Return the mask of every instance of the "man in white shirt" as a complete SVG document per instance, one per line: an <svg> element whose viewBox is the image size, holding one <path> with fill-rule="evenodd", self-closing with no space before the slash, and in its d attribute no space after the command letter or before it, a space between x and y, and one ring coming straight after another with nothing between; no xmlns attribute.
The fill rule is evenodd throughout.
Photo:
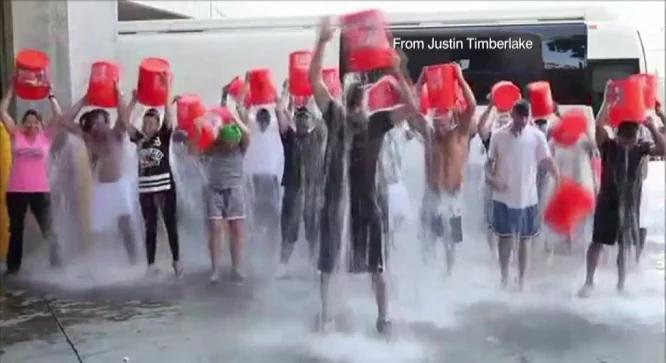
<svg viewBox="0 0 666 363"><path fill-rule="evenodd" d="M517 235L520 239L518 254L519 266L519 286L522 291L528 255L527 243L540 232L540 222L538 212L537 173L539 164L543 162L555 179L559 181L559 173L553 160L544 134L537 128L529 123L530 113L529 102L522 100L515 104L511 113L512 123L494 132L491 138L489 154L492 171L488 181L493 189L492 229L499 239L498 249L502 281L502 285L506 286L508 282L508 273L513 237Z"/></svg>

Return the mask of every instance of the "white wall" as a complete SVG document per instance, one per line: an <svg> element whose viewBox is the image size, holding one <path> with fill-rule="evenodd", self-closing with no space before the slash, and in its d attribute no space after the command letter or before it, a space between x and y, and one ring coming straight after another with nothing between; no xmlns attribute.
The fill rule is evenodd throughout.
<svg viewBox="0 0 666 363"><path fill-rule="evenodd" d="M57 95L64 106L68 105L85 91L91 64L95 59L115 58L115 51L117 31L117 8L116 1L45 1L24 0L12 2L13 40L15 55L23 48L34 48L46 52L51 60L51 77ZM46 102L28 102L20 101L17 108L20 114L25 108L34 107L46 112Z"/></svg>
<svg viewBox="0 0 666 363"><path fill-rule="evenodd" d="M170 61L174 75L174 93L199 93L208 105L219 103L222 86L236 76L243 77L245 72L251 69L267 67L272 70L275 84L279 90L288 73L288 57L290 52L301 49L312 50L316 35L314 28L300 30L246 30L242 32L221 32L119 35L116 54L123 69L124 86L128 89L136 86L139 63L143 58L152 56L163 57ZM336 39L325 56L325 65L337 66L339 53Z"/></svg>

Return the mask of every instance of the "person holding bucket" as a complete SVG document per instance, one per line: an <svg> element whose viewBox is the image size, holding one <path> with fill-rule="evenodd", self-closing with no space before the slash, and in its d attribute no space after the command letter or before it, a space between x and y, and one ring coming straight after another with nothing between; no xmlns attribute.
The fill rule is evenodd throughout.
<svg viewBox="0 0 666 363"><path fill-rule="evenodd" d="M319 229L318 216L321 205L321 186L323 182L323 164L326 135L326 128L316 111L315 106L310 100L312 96L291 96L288 91L289 79L284 84L283 91L276 110L285 157L284 171L282 181L284 192L282 200L281 221L282 241L280 257L280 262L276 276L281 279L287 276L287 265L298 239L301 218L303 219L305 235L309 247L310 257L314 261L317 246Z"/></svg>
<svg viewBox="0 0 666 363"><path fill-rule="evenodd" d="M339 269L340 256L346 250L351 254L349 270L353 273L370 273L377 304L378 316L375 329L381 334L388 335L391 331L391 323L388 316L388 287L384 272L386 267L385 255L386 243L384 239L379 196L375 187L377 165L383 137L395 124L418 112L416 97L412 93L411 87L405 79L400 69L400 58L395 57L392 72L398 81L400 94L403 105L391 111L377 112L368 117L364 105L365 90L358 82L348 86L344 98L344 106L331 95L322 77L323 50L334 35L329 18L325 18L321 24L312 59L309 75L316 103L323 116L328 131L324 165L324 202L321 210L320 247L318 267L321 272L321 310L316 320L320 330L327 331L334 326L331 309L331 274ZM348 246L345 233L347 224L351 230L351 240ZM348 224L344 219L347 215L351 218Z"/></svg>
<svg viewBox="0 0 666 363"><path fill-rule="evenodd" d="M446 256L446 272L448 276L452 273L455 261L455 250L457 245L463 241L462 220L462 192L463 180L468 160L472 123L476 107L476 102L473 92L463 76L461 68L456 64L454 68L452 87L461 87L463 96L463 107L455 108L453 106L436 108L433 118L433 127L426 127L423 122L420 131L425 141L426 185L422 206L421 215L422 230L424 235L425 251L432 251L436 240L442 239L444 243ZM422 89L421 82L429 82L426 77L421 77L416 89ZM432 91L429 95L437 97Z"/></svg>
<svg viewBox="0 0 666 363"><path fill-rule="evenodd" d="M123 164L125 157L124 145L130 127L129 112L125 98L118 81L114 79L113 84L115 101L118 115L115 123L112 127L109 112L102 108L95 108L84 113L80 118L80 124L74 121L76 117L88 103L90 92L82 97L62 118L62 126L84 140L92 163L91 168L96 180L93 187L92 218L92 231L98 233L112 228L119 232L130 262L133 266L137 261L136 251L137 245L137 238L133 229L132 213L134 208L133 203L135 192L134 186L124 173Z"/></svg>
<svg viewBox="0 0 666 363"><path fill-rule="evenodd" d="M207 186L204 194L210 228L209 235L209 243L212 271L209 281L216 284L220 276L219 257L225 220L228 226L232 265L232 282L239 285L243 284L245 280L243 261L246 227L245 223L247 206L244 187L244 158L250 142L250 130L242 119L247 120L245 113L238 119L222 105L224 112L219 115L225 125L219 130L219 134L208 150L204 150L208 156L207 165ZM195 121L196 129L188 140L191 151L198 153L202 151L196 146L200 144L205 121L205 117L200 117ZM248 89L247 83L242 90L242 100L247 95ZM226 86L223 95L223 104L226 97Z"/></svg>
<svg viewBox="0 0 666 363"><path fill-rule="evenodd" d="M489 150L491 137L494 132L507 125L511 122L511 117L509 112L498 112L496 107L490 94L487 95L488 104L480 117L477 126L477 132L481 141L486 156ZM498 258L496 241L492 231L492 188L489 183L484 183L483 193L484 207L484 217L487 227L486 233L487 243L494 259ZM490 176L492 163L488 157L484 166L485 176Z"/></svg>
<svg viewBox="0 0 666 363"><path fill-rule="evenodd" d="M602 165L602 178L594 217L593 238L587 252L587 268L585 282L578 295L584 298L589 296L594 286L594 276L603 247L619 244L617 260L618 275L617 288L618 292L622 292L625 286L626 270L626 252L629 246L639 244L640 236L639 226L640 192L642 182L641 169L641 160L646 156L663 156L666 151L664 136L658 131L653 119L649 117L646 121L626 119L617 123L616 138L611 139L605 128L610 115L610 102L618 96L612 91L612 82L608 81L603 102L597 118L597 141L601 155ZM638 133L641 122L650 133L654 144L639 140ZM663 112L660 116L663 121Z"/></svg>
<svg viewBox="0 0 666 363"><path fill-rule="evenodd" d="M530 123L530 105L526 100L519 100L513 107L511 113L512 121L509 125L494 132L490 142L489 157L491 171L488 175L488 181L493 189L492 229L499 239L498 248L502 286L508 286L509 269L514 237L519 237L518 258L518 277L519 289L523 289L528 257L528 242L539 233L541 224L538 214L538 199L536 183L538 165L543 162L555 180L559 180L559 173L544 135Z"/></svg>
<svg viewBox="0 0 666 363"><path fill-rule="evenodd" d="M130 130L130 139L137 144L139 156L139 188L141 208L145 224L147 261L148 265L147 275L154 275L158 272L154 266L156 250L158 208L163 216L173 260L172 264L176 277L182 277L183 267L179 259L179 240L177 224L177 201L176 188L169 160L171 142L171 138L175 124L172 105L178 101L176 97L170 103L171 86L168 73L161 73L162 79L167 88L164 107L164 119L160 127L160 112L155 108L149 108L143 115L142 129L138 130L132 126ZM128 110L131 114L137 102L137 93L135 90Z"/></svg>
<svg viewBox="0 0 666 363"><path fill-rule="evenodd" d="M29 207L33 214L45 239L50 240L50 262L53 267L59 266L61 262L56 237L53 233L51 219L50 187L48 173L48 158L54 134L54 127L62 115L61 109L55 96L49 91L48 97L52 111L52 120L49 124L45 124L41 115L36 109L28 109L23 115L18 125L9 113L9 105L14 95L14 82L12 82L0 102L0 119L10 135L12 143L12 163L6 197L10 226L10 234L6 274L11 275L18 273L21 267L23 247L24 219Z"/></svg>

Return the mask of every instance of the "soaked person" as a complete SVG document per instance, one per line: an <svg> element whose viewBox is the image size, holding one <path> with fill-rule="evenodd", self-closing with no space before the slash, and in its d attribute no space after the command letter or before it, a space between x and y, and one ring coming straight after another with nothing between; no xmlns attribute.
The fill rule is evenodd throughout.
<svg viewBox="0 0 666 363"><path fill-rule="evenodd" d="M282 242L280 258L277 274L278 278L287 277L287 265L298 239L301 218L303 220L305 235L308 245L311 259L313 260L316 252L319 230L319 211L321 207L322 197L324 149L326 137L326 129L323 122L316 112L315 105L311 102L306 101L297 106L289 105L288 82L285 82L282 95L277 108L277 115L284 152L285 160L282 184L284 191L282 201L281 222Z"/></svg>
<svg viewBox="0 0 666 363"><path fill-rule="evenodd" d="M223 132L207 155L207 178L208 182L205 195L210 229L209 234L209 245L212 269L210 281L216 283L220 276L219 259L225 220L228 226L232 267L231 281L239 285L244 283L245 277L243 270L243 256L245 240L245 224L247 203L245 199L243 161L250 142L250 131L244 122L238 119L230 113L224 117L232 119L234 125L237 125L241 132L240 138L236 139ZM200 128L189 140L191 150L196 150L201 133ZM196 127L201 128L203 119L199 119ZM247 84L243 90L243 95L247 94ZM227 94L222 94L224 100Z"/></svg>
<svg viewBox="0 0 666 363"><path fill-rule="evenodd" d="M550 152L545 136L536 127L529 123L530 111L529 102L522 100L514 105L511 112L512 122L507 126L496 131L491 138L489 157L492 163L489 181L493 189L492 229L499 239L498 250L502 285L506 287L508 282L509 265L514 237L519 237L518 256L519 273L518 277L519 289L523 289L528 256L528 242L539 233L541 224L538 215L538 199L536 183L538 165L544 162L555 180L559 180L559 173Z"/></svg>
<svg viewBox="0 0 666 363"><path fill-rule="evenodd" d="M324 203L321 216L320 250L318 267L321 272L321 289L322 309L318 317L319 328L326 331L334 324L330 309L331 285L331 274L339 268L341 251L349 250L351 254L349 261L351 273L371 273L378 312L376 327L381 334L389 334L391 329L388 311L387 282L385 275L385 242L382 229L382 214L375 184L378 159L384 135L392 128L394 123L405 119L417 110L415 98L411 93L411 87L404 78L398 58L392 71L398 80L405 105L391 112L379 112L367 117L363 106L364 88L358 83L350 85L345 96L345 107L333 99L321 77L321 72L324 48L333 36L330 19L326 18L321 25L310 69L310 78L317 105L321 111L328 130L325 157ZM345 234L347 224L351 230L351 245L347 248ZM349 224L344 220L349 209Z"/></svg>
<svg viewBox="0 0 666 363"><path fill-rule="evenodd" d="M52 230L50 187L48 173L49 154L54 134L53 126L58 122L62 115L59 105L54 95L50 92L48 97L52 111L52 120L49 124L45 124L40 113L34 109L30 109L25 112L18 125L9 113L9 105L14 95L14 82L12 81L0 103L0 120L10 135L12 147L12 162L7 190L6 200L10 224L10 234L6 274L11 275L19 272L22 260L23 248L24 220L29 208L36 220L44 238L50 241L50 262L53 267L58 266L61 262L57 243Z"/></svg>
<svg viewBox="0 0 666 363"><path fill-rule="evenodd" d="M468 160L472 122L476 107L476 101L473 93L469 85L464 78L460 66L455 66L456 71L455 75L463 93L465 107L459 110L437 110L433 118L433 127L422 127L421 131L425 141L426 185L422 206L421 215L422 230L425 235L426 251L433 251L436 239L443 239L446 253L446 266L447 276L452 273L455 261L455 250L457 245L463 241L462 220L462 192L463 180ZM421 89L419 84L416 89Z"/></svg>
<svg viewBox="0 0 666 363"><path fill-rule="evenodd" d="M510 114L505 112L499 113L490 95L487 95L488 105L480 117L477 127L477 131L486 155L488 155L491 137L494 132L509 124L511 120ZM483 191L484 211L484 218L487 226L486 235L489 248L493 257L497 259L497 248L492 230L492 211L493 207L492 198L492 189L489 183L484 183ZM488 157L484 168L486 177L491 174L491 162Z"/></svg>
<svg viewBox="0 0 666 363"><path fill-rule="evenodd" d="M171 144L171 139L174 127L173 103L177 101L175 97L171 105L167 102L164 107L164 119L160 127L160 115L158 109L150 108L144 113L141 131L131 127L130 132L131 140L137 144L139 157L139 198L145 225L145 238L148 268L147 275L156 275L157 271L154 265L156 252L158 211L162 214L172 256L172 264L176 277L180 277L183 272L183 266L179 259L179 240L177 224L177 199L176 188L169 159ZM167 86L167 100L170 100L170 87L168 78L165 74L162 79ZM130 104L129 112L131 113L136 103L136 90Z"/></svg>
<svg viewBox="0 0 666 363"><path fill-rule="evenodd" d="M606 87L603 103L597 119L597 141L600 150L603 170L594 219L593 240L587 251L587 269L585 284L579 293L579 297L588 297L594 285L594 275L603 246L619 244L617 260L618 275L617 288L618 292L622 292L625 286L626 270L626 252L629 246L638 244L640 239L639 225L640 193L642 182L640 166L642 160L646 155L663 156L666 149L663 135L659 133L653 119L649 118L643 123L654 141L654 145L644 141L640 142L638 135L640 123L632 120L622 122L618 125L615 139L611 139L604 127L608 122L610 100L617 96L612 93L610 80ZM663 118L662 111L659 118Z"/></svg>
<svg viewBox="0 0 666 363"><path fill-rule="evenodd" d="M136 264L136 238L133 228L133 223L131 216L134 209L133 202L136 192L134 185L124 173L123 164L126 153L124 146L130 125L129 118L129 112L125 98L120 86L115 84L118 100L117 112L118 116L115 124L111 127L110 116L106 110L97 108L86 112L80 117L80 124L73 122L76 116L86 104L86 95L74 105L63 118L63 126L72 133L82 138L88 150L91 167L95 179L92 207L93 214L92 223L93 232L102 232L109 228L113 228L119 231L131 264Z"/></svg>

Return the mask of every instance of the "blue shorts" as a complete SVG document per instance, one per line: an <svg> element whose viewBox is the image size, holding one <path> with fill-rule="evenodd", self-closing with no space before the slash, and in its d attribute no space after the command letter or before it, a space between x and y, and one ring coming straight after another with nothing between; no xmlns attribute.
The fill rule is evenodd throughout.
<svg viewBox="0 0 666 363"><path fill-rule="evenodd" d="M535 205L520 209L515 209L509 208L506 204L493 200L492 221L492 228L495 234L499 237L507 237L518 236L521 238L528 238L533 237L539 234L541 222L539 216L538 205Z"/></svg>

